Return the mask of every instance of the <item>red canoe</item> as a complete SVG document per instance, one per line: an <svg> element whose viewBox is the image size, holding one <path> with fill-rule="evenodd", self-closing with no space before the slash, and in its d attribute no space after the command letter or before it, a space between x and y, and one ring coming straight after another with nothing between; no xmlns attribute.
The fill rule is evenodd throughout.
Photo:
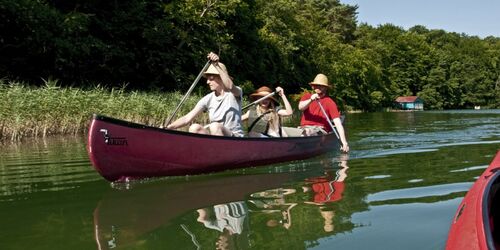
<svg viewBox="0 0 500 250"><path fill-rule="evenodd" d="M463 249L471 250L478 249L497 249L500 245L500 193L496 193L500 187L500 171L500 151L498 151L495 157L490 165L476 181L466 195L458 208L449 232L446 248L450 250Z"/></svg>
<svg viewBox="0 0 500 250"><path fill-rule="evenodd" d="M319 136L275 138L243 138L203 135L157 128L98 115L94 115L89 128L87 150L91 161L95 169L106 179L110 181L121 180L128 178L136 178L196 174L240 168L308 158L339 148L339 142L334 134Z"/></svg>

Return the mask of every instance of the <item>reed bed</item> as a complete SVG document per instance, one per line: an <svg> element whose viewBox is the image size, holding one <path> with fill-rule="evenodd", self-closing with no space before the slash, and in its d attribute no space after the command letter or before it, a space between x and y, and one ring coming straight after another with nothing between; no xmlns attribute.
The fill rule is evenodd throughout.
<svg viewBox="0 0 500 250"><path fill-rule="evenodd" d="M78 134L85 133L92 115L96 113L147 125L160 127L171 114L182 98L184 93L175 92L171 93L128 91L121 89L108 89L98 86L89 89L69 88L58 87L56 80L49 80L45 82L45 86L34 88L19 82L8 82L0 79L0 141L10 140L15 141L28 137L44 137L57 134ZM200 97L193 93L185 102L177 114L186 114L196 103ZM197 122L202 122L208 118L202 115Z"/></svg>

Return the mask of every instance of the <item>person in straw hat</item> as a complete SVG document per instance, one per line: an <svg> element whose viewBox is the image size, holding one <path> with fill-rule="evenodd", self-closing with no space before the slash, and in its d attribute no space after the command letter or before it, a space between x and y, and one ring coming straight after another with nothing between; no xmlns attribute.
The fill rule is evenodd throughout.
<svg viewBox="0 0 500 250"><path fill-rule="evenodd" d="M304 94L301 98L298 107L303 113L301 119L301 125L306 136L328 133L332 132L332 129L327 119L333 120L333 122L338 132L342 144L341 151L348 152L349 148L340 116L336 103L328 95L328 90L330 87L327 76L323 74L318 74L310 84L314 91L314 94L308 93ZM326 118L321 109L322 106L329 117Z"/></svg>
<svg viewBox="0 0 500 250"><path fill-rule="evenodd" d="M280 117L292 116L293 110L284 92L283 88L278 87L274 90L281 98L286 108L282 110L279 106L279 101L273 96L267 98L261 101L257 104L255 109L249 109L242 117L242 121L248 121L248 137L286 137L287 135L281 126ZM273 92L268 86L262 86L249 96L253 101L268 95Z"/></svg>
<svg viewBox="0 0 500 250"><path fill-rule="evenodd" d="M195 133L216 135L223 136L230 136L241 137L244 135L241 123L241 111L242 89L234 84L226 69L225 65L219 62L219 56L211 51L207 57L212 63L204 73L204 76L207 80L207 84L212 92L203 97L190 112L168 125L167 129L175 129L186 126L194 120L194 118L202 112L208 112L210 124L203 126L199 124L192 124L189 128L189 132Z"/></svg>

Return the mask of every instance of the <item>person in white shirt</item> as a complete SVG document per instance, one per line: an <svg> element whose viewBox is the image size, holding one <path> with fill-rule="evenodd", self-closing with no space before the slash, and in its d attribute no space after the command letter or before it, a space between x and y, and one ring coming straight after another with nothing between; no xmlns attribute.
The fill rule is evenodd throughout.
<svg viewBox="0 0 500 250"><path fill-rule="evenodd" d="M204 73L204 76L212 92L203 97L190 112L168 125L167 129L175 129L183 127L192 122L197 115L204 111L208 112L210 124L204 126L197 124L192 124L189 128L189 132L222 136L231 136L240 137L244 136L241 120L242 89L234 84L226 69L225 65L219 62L219 56L211 51L207 57L212 63Z"/></svg>

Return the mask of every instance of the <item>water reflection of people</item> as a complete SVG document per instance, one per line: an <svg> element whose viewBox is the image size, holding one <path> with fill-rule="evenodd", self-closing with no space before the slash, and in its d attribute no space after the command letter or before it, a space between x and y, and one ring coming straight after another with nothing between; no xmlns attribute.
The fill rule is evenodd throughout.
<svg viewBox="0 0 500 250"><path fill-rule="evenodd" d="M289 189L279 188L277 189L272 189L251 194L251 197L256 199L249 200L249 202L256 206L261 212L270 213L281 213L281 217L279 220L275 219L270 219L265 223L269 227L275 227L281 224L284 228L289 229L292 225L292 220L291 211L298 203L287 203L284 196L296 193L296 189Z"/></svg>
<svg viewBox="0 0 500 250"><path fill-rule="evenodd" d="M246 205L243 201L238 201L225 204L219 204L210 209L208 208L197 209L198 215L197 221L204 224L205 227L221 232L216 242L216 249L232 249L234 244L234 240L231 236L242 234L245 220L248 212L248 209Z"/></svg>
<svg viewBox="0 0 500 250"><path fill-rule="evenodd" d="M313 203L319 203L334 202L342 199L342 195L344 190L344 181L347 176L347 167L342 167L336 171L333 176L329 170L324 176L322 176L311 178L306 179L306 182L311 182L311 187L303 187L303 191L307 192L312 190L314 192Z"/></svg>
<svg viewBox="0 0 500 250"><path fill-rule="evenodd" d="M334 228L333 219L336 213L329 207L324 204L334 202L341 200L345 186L344 182L347 177L347 155L342 155L338 164L339 168L334 172L330 170L325 171L325 175L306 179L306 183L310 183L310 186L303 186L302 188L304 192L308 192L313 191L314 193L312 201L306 201L303 203L316 205L319 207L320 213L324 220L324 226L323 228L325 232L333 232Z"/></svg>
<svg viewBox="0 0 500 250"><path fill-rule="evenodd" d="M335 215L335 212L331 210L325 210L325 207L320 207L320 213L324 220L324 224L323 228L325 232L333 232L334 228L333 219Z"/></svg>
<svg viewBox="0 0 500 250"><path fill-rule="evenodd" d="M297 205L297 203L286 203L282 205L287 205L286 209L282 210L275 210L270 212L281 212L281 219L277 220L275 219L269 219L265 224L269 227L275 227L279 225L283 226L286 229L290 229L291 225L292 227L292 222L291 209Z"/></svg>
<svg viewBox="0 0 500 250"><path fill-rule="evenodd" d="M237 202L231 202L231 203L215 205L211 211L207 208L198 209L197 211L199 215L197 221L203 223L205 227L217 230L221 232L226 228L230 234L241 234L243 226L243 223L246 217L247 211L246 204L242 201Z"/></svg>
<svg viewBox="0 0 500 250"><path fill-rule="evenodd" d="M219 250L230 249L236 249L236 245L234 241L231 236L230 232L228 230L224 230L220 235L215 243L216 247L215 249Z"/></svg>

